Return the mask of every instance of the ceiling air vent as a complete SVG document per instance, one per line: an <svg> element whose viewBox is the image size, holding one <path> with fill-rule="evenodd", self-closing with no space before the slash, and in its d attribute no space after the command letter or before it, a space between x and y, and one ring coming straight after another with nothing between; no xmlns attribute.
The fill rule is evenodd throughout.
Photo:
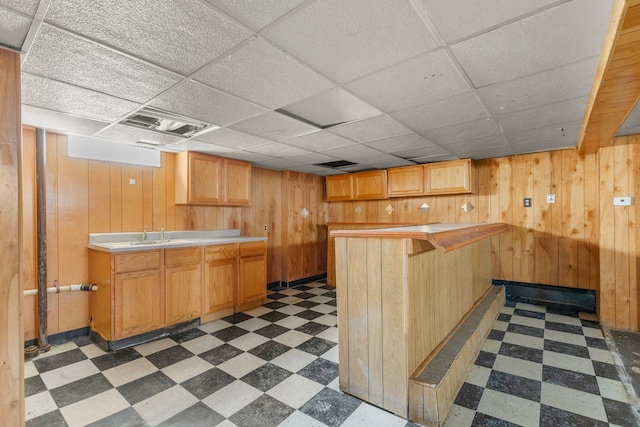
<svg viewBox="0 0 640 427"><path fill-rule="evenodd" d="M204 122L157 109L150 107L145 107L124 119L121 123L130 126L162 133L175 136L180 136L187 138L218 128L217 126Z"/></svg>
<svg viewBox="0 0 640 427"><path fill-rule="evenodd" d="M315 166L325 167L329 168L338 169L344 167L355 165L357 164L355 163L344 160L337 160L339 161L335 161L322 163L315 164Z"/></svg>

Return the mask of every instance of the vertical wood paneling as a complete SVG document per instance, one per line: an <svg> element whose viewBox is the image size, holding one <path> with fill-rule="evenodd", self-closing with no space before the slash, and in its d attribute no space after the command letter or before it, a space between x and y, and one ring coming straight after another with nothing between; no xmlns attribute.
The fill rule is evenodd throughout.
<svg viewBox="0 0 640 427"><path fill-rule="evenodd" d="M77 283L88 283L89 277L89 254L87 249L89 228L89 191L88 187L89 177L87 160L67 157L66 136L58 135L58 192L65 197L58 197L58 230L59 236L57 249L60 255L58 259L58 275L53 277L59 280L59 285L67 285ZM80 292L68 292L59 294L59 327L61 331L65 331L82 328L88 324L89 308L87 295Z"/></svg>
<svg viewBox="0 0 640 427"><path fill-rule="evenodd" d="M499 158L497 161L497 168L499 215L499 221L509 224L513 224L513 203L512 196L513 192L512 181L512 158ZM513 232L504 232L499 235L500 249L499 248L500 260L500 279L509 280L514 280L513 269L514 258L513 239Z"/></svg>
<svg viewBox="0 0 640 427"><path fill-rule="evenodd" d="M615 322L616 327L622 329L629 329L630 302L629 251L629 207L616 206L614 210L614 227L615 249L614 257L616 281L615 288L616 307ZM614 144L614 162L613 166L614 174L614 197L629 195L629 174L628 167L631 161L629 157L629 146L626 139L615 139Z"/></svg>
<svg viewBox="0 0 640 427"><path fill-rule="evenodd" d="M59 268L58 263L61 255L57 249L59 236L58 229L58 200L64 197L59 197L58 190L58 135L47 132L46 137L46 208L47 212L46 233L47 247L52 249L47 251L47 287L51 287L55 285L55 281L58 277ZM47 299L47 314L48 332L50 335L60 331L59 324L59 311L58 307L59 299L59 294L48 294Z"/></svg>
<svg viewBox="0 0 640 427"><path fill-rule="evenodd" d="M0 180L0 197L2 204L2 215L0 215L0 227L4 234L0 244L0 332L0 380L3 390L0 400L0 417L4 426L11 427L19 427L24 425L24 388L23 347L20 341L23 335L22 310L23 305L22 286L22 239L22 198L20 186L21 164L22 160L20 118L20 54L0 48L0 88L2 95L0 102Z"/></svg>
<svg viewBox="0 0 640 427"><path fill-rule="evenodd" d="M111 218L111 232L122 232L122 223L123 219L122 206L122 165L118 164L110 164L110 196Z"/></svg>
<svg viewBox="0 0 640 427"><path fill-rule="evenodd" d="M123 165L121 178L122 188L121 192L122 196L121 214L122 220L122 232L134 232L141 231L146 225L151 232L151 223L145 223L143 213L144 209L142 168L128 165ZM135 180L134 184L130 184L130 180Z"/></svg>
<svg viewBox="0 0 640 427"><path fill-rule="evenodd" d="M518 277L520 281L527 282L533 282L535 275L535 257L534 230L533 205L537 204L537 200L532 201L532 207L524 207L524 198L532 198L534 193L533 176L533 156L523 156L514 158L512 171L513 193L513 226L513 277Z"/></svg>
<svg viewBox="0 0 640 427"><path fill-rule="evenodd" d="M111 211L110 204L110 172L109 163L103 162L92 162L89 172L89 181L88 185L89 193L89 233L110 233L111 223L110 215Z"/></svg>
<svg viewBox="0 0 640 427"><path fill-rule="evenodd" d="M614 147L604 147L598 150L600 183L599 187L600 207L600 290L599 319L602 324L615 327L616 313L616 279L615 260L614 209L612 202L614 194Z"/></svg>
<svg viewBox="0 0 640 427"><path fill-rule="evenodd" d="M546 203L546 198L547 194L551 194L551 164L550 160L551 156L550 152L533 153L533 175L534 179L533 192L533 220L534 236L546 238L551 237L551 208L552 204Z"/></svg>
<svg viewBox="0 0 640 427"><path fill-rule="evenodd" d="M36 209L37 204L36 198L35 132L34 128L25 128L23 132L21 177L22 181L22 219L23 223L21 232L23 241L23 289L35 289L37 285L37 254ZM37 296L26 296L24 300L23 332L25 337L34 336L37 332Z"/></svg>

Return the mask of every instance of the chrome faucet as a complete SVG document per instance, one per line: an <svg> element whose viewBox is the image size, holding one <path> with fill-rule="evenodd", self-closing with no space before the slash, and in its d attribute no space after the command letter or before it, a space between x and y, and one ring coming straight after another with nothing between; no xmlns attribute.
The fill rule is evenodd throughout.
<svg viewBox="0 0 640 427"><path fill-rule="evenodd" d="M142 233L141 240L144 244L145 243L148 241L148 237L147 232L148 226L144 226L144 229Z"/></svg>
<svg viewBox="0 0 640 427"><path fill-rule="evenodd" d="M165 228L161 228L160 231L160 240L161 242L165 242L164 229Z"/></svg>

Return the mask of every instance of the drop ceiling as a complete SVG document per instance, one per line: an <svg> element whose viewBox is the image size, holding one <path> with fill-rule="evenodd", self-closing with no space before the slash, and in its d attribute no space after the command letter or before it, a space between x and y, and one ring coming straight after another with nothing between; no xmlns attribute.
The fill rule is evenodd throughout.
<svg viewBox="0 0 640 427"><path fill-rule="evenodd" d="M0 44L23 53L23 122L64 133L94 136L108 143L138 144L140 139L159 143L158 149L168 151L194 150L249 161L257 166L325 175L470 157L480 159L576 146L612 6L613 0L446 0L249 0L241 3L233 0L0 0ZM214 125L214 130L186 138L121 125L125 118L148 106ZM640 113L632 113L620 132L631 132L640 128ZM317 165L342 160L356 163L343 169L328 168Z"/></svg>

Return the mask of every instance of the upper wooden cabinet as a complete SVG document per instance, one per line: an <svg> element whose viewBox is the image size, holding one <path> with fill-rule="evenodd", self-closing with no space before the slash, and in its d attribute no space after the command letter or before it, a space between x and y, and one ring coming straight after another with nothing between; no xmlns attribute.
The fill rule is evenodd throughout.
<svg viewBox="0 0 640 427"><path fill-rule="evenodd" d="M326 176L326 184L327 200L330 201L352 200L352 174L345 174L343 175Z"/></svg>
<svg viewBox="0 0 640 427"><path fill-rule="evenodd" d="M425 191L427 195L452 194L456 194L469 193L473 192L472 171L472 164L471 159L462 159L453 161L425 164Z"/></svg>
<svg viewBox="0 0 640 427"><path fill-rule="evenodd" d="M424 165L416 165L414 166L401 167L388 169L388 173L387 177L388 181L388 197L402 197L423 195L425 192Z"/></svg>
<svg viewBox="0 0 640 427"><path fill-rule="evenodd" d="M383 199L387 198L387 170L375 170L377 171L364 172L353 174L353 198L357 200L368 199Z"/></svg>
<svg viewBox="0 0 640 427"><path fill-rule="evenodd" d="M340 175L326 176L327 201L361 200L374 199L383 199L387 198L387 170L377 170L374 171Z"/></svg>
<svg viewBox="0 0 640 427"><path fill-rule="evenodd" d="M176 154L175 161L175 203L180 204L219 205L250 205L251 199L251 163L194 152L181 152Z"/></svg>

